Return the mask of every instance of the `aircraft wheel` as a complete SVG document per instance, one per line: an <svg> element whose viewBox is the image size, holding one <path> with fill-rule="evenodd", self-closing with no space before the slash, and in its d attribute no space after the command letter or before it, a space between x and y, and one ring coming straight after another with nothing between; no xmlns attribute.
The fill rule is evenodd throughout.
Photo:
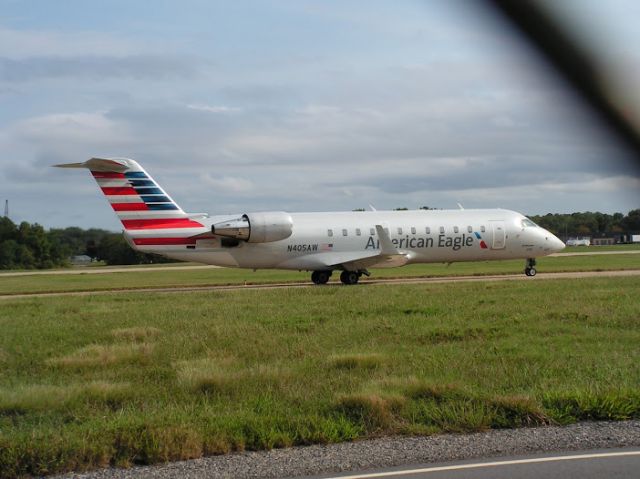
<svg viewBox="0 0 640 479"><path fill-rule="evenodd" d="M331 271L314 271L311 275L311 281L312 281L316 284L327 284L328 281L331 276Z"/></svg>
<svg viewBox="0 0 640 479"><path fill-rule="evenodd" d="M327 283L331 275L331 271L313 271L311 277L313 283L318 285L325 284Z"/></svg>
<svg viewBox="0 0 640 479"><path fill-rule="evenodd" d="M331 273L330 271L317 271L317 278L318 282L315 284L326 284L329 280Z"/></svg>
<svg viewBox="0 0 640 479"><path fill-rule="evenodd" d="M343 284L348 285L354 285L358 283L359 277L358 273L354 271L343 271L340 276L340 279Z"/></svg>
<svg viewBox="0 0 640 479"><path fill-rule="evenodd" d="M530 268L529 271L529 276L533 277L534 276L535 276L537 272L535 268Z"/></svg>

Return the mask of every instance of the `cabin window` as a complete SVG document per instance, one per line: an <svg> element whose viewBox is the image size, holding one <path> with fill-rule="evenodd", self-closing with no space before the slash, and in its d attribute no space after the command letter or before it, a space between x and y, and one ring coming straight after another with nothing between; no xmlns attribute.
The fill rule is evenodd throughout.
<svg viewBox="0 0 640 479"><path fill-rule="evenodd" d="M414 234L415 236L416 232L416 228L415 227L411 227L411 234Z"/></svg>
<svg viewBox="0 0 640 479"><path fill-rule="evenodd" d="M439 228L440 234L444 234L445 232L445 228L442 226Z"/></svg>
<svg viewBox="0 0 640 479"><path fill-rule="evenodd" d="M332 229L328 229L327 231L327 235L330 237L334 236L333 235L333 231Z"/></svg>
<svg viewBox="0 0 640 479"><path fill-rule="evenodd" d="M375 228L370 228L370 235L373 236L375 235Z"/></svg>
<svg viewBox="0 0 640 479"><path fill-rule="evenodd" d="M454 233L459 233L459 229L458 226L454 226Z"/></svg>
<svg viewBox="0 0 640 479"><path fill-rule="evenodd" d="M485 232L485 226L481 226L481 228L480 228L483 233Z"/></svg>
<svg viewBox="0 0 640 479"><path fill-rule="evenodd" d="M401 227L398 227L397 230L398 235L402 235L403 233L403 231Z"/></svg>
<svg viewBox="0 0 640 479"><path fill-rule="evenodd" d="M343 236L347 236L348 234L348 233L347 229L342 229L342 234Z"/></svg>
<svg viewBox="0 0 640 479"><path fill-rule="evenodd" d="M473 231L473 230L472 226L468 226L467 229L468 233L472 233Z"/></svg>
<svg viewBox="0 0 640 479"><path fill-rule="evenodd" d="M357 236L361 236L361 232L360 228L356 228L356 230L355 231Z"/></svg>
<svg viewBox="0 0 640 479"><path fill-rule="evenodd" d="M430 234L431 233L430 228L431 227L427 227L425 228L426 234Z"/></svg>

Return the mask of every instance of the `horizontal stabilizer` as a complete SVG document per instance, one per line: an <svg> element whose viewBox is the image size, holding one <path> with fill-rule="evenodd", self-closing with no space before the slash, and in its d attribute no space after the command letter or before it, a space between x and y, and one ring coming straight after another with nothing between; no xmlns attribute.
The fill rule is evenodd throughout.
<svg viewBox="0 0 640 479"><path fill-rule="evenodd" d="M86 168L92 171L103 172L122 172L126 171L131 167L124 161L119 161L116 159L112 159L92 158L82 163L73 163L53 165L54 167L65 168Z"/></svg>

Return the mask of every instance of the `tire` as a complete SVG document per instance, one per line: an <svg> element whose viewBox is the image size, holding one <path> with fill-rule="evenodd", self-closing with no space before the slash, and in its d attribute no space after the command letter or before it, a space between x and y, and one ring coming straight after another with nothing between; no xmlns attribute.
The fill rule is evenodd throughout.
<svg viewBox="0 0 640 479"><path fill-rule="evenodd" d="M530 268L529 271L529 276L533 277L534 276L535 276L537 272L535 268Z"/></svg>
<svg viewBox="0 0 640 479"><path fill-rule="evenodd" d="M321 284L319 280L319 273L321 273L317 271L313 271L311 277L312 282L315 284Z"/></svg>
<svg viewBox="0 0 640 479"><path fill-rule="evenodd" d="M359 277L358 273L354 271L343 271L340 276L340 279L343 284L348 285L354 285L358 283Z"/></svg>
<svg viewBox="0 0 640 479"><path fill-rule="evenodd" d="M327 271L318 271L317 274L317 280L316 284L325 284L328 282L331 275L331 272Z"/></svg>

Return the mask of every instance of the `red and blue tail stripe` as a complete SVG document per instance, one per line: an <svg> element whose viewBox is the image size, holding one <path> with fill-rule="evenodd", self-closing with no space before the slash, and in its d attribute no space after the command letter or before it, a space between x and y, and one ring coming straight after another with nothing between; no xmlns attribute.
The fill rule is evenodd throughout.
<svg viewBox="0 0 640 479"><path fill-rule="evenodd" d="M156 247L172 246L181 247L195 244L194 236L206 232L207 228L182 210L177 204L138 163L133 160L124 158L93 158L83 163L74 163L55 166L67 168L85 168L89 169L123 226L132 244L151 251Z"/></svg>

